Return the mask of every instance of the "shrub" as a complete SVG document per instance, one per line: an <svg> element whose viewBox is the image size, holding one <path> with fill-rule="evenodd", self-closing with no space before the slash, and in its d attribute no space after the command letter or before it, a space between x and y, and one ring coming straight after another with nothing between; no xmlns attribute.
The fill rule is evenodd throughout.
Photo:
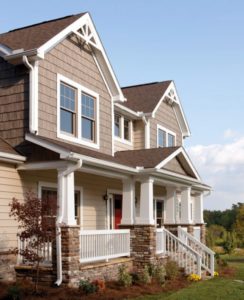
<svg viewBox="0 0 244 300"><path fill-rule="evenodd" d="M123 287L128 287L132 285L132 277L129 273L126 266L125 265L121 265L119 268L119 277L118 275L119 279L118 280L120 285L125 286Z"/></svg>
<svg viewBox="0 0 244 300"><path fill-rule="evenodd" d="M82 292L86 294L86 295L94 293L98 291L98 286L94 283L91 282L87 280L80 280L79 284L79 288Z"/></svg>
<svg viewBox="0 0 244 300"><path fill-rule="evenodd" d="M13 285L9 287L8 290L8 295L10 299L16 300L21 299L22 291L21 287L18 285Z"/></svg>
<svg viewBox="0 0 244 300"><path fill-rule="evenodd" d="M106 287L105 285L105 281L100 279L98 279L92 282L92 283L97 286L97 291L100 292L104 291Z"/></svg>
<svg viewBox="0 0 244 300"><path fill-rule="evenodd" d="M166 273L166 277L169 279L173 279L177 277L179 274L179 268L176 262L171 260L168 260L165 266Z"/></svg>
<svg viewBox="0 0 244 300"><path fill-rule="evenodd" d="M157 265L155 268L153 277L154 277L159 284L163 284L165 281L166 274L166 270L164 266L162 265Z"/></svg>
<svg viewBox="0 0 244 300"><path fill-rule="evenodd" d="M146 265L143 270L139 275L139 281L142 283L146 284L151 283L151 279L152 279L149 273L149 269L148 265Z"/></svg>
<svg viewBox="0 0 244 300"><path fill-rule="evenodd" d="M195 274L190 274L187 279L190 281L196 282L201 280L201 277L199 275Z"/></svg>

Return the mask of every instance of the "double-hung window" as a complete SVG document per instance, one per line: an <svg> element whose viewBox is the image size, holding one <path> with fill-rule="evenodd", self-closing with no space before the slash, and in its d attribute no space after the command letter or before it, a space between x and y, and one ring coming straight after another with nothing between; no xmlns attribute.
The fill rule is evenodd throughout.
<svg viewBox="0 0 244 300"><path fill-rule="evenodd" d="M58 89L59 93L58 102L58 120L59 126L57 136L66 140L99 149L99 95L96 93L61 75L58 75Z"/></svg>
<svg viewBox="0 0 244 300"><path fill-rule="evenodd" d="M82 134L82 138L86 139L90 141L94 141L95 139L95 98L87 94L83 93L82 94L82 103L81 114L82 122L81 120Z"/></svg>
<svg viewBox="0 0 244 300"><path fill-rule="evenodd" d="M132 128L132 121L119 114L116 113L114 116L114 136L118 138L119 138L120 141L125 142L131 142Z"/></svg>
<svg viewBox="0 0 244 300"><path fill-rule="evenodd" d="M157 146L160 147L171 147L175 146L176 140L176 134L173 132L165 128L160 125L158 125L157 128Z"/></svg>
<svg viewBox="0 0 244 300"><path fill-rule="evenodd" d="M76 90L70 86L67 85L63 83L61 83L60 88L60 127L61 131L72 135L75 135L76 107Z"/></svg>

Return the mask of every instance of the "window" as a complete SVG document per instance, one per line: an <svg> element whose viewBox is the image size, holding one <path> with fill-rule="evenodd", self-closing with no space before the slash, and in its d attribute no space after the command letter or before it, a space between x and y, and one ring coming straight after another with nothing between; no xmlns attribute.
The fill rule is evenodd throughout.
<svg viewBox="0 0 244 300"><path fill-rule="evenodd" d="M169 133L168 134L168 147L172 147L175 146L175 136Z"/></svg>
<svg viewBox="0 0 244 300"><path fill-rule="evenodd" d="M166 132L163 130L162 129L158 129L158 146L161 147L165 147L166 145Z"/></svg>
<svg viewBox="0 0 244 300"><path fill-rule="evenodd" d="M130 140L129 125L130 121L126 119L124 119L124 139L126 140Z"/></svg>
<svg viewBox="0 0 244 300"><path fill-rule="evenodd" d="M75 134L75 110L76 104L75 106L76 98L76 93L75 89L63 83L61 83L60 88L60 130L69 134Z"/></svg>
<svg viewBox="0 0 244 300"><path fill-rule="evenodd" d="M114 134L116 137L120 137L120 116L116 114L115 113L114 120Z"/></svg>
<svg viewBox="0 0 244 300"><path fill-rule="evenodd" d="M114 136L120 139L121 139L122 142L131 142L131 141L132 121L128 119L124 118L124 116L117 114L115 114L114 117Z"/></svg>
<svg viewBox="0 0 244 300"><path fill-rule="evenodd" d="M171 147L175 146L175 143L176 137L175 133L174 133L167 129L159 125L157 125L157 146L160 147Z"/></svg>
<svg viewBox="0 0 244 300"><path fill-rule="evenodd" d="M81 124L82 128L82 138L84 138L91 141L94 141L94 136L95 136L94 132L95 128L95 100L92 96L82 93L82 110L81 108L82 116L82 120Z"/></svg>
<svg viewBox="0 0 244 300"><path fill-rule="evenodd" d="M58 125L57 136L63 139L76 143L99 149L99 95L92 91L63 76L58 74L57 80L58 82L58 112L57 116L59 127Z"/></svg>

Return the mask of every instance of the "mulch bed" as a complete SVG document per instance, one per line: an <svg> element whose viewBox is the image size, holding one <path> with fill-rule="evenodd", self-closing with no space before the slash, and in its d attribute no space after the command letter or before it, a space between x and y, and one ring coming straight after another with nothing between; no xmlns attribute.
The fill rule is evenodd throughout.
<svg viewBox="0 0 244 300"><path fill-rule="evenodd" d="M87 295L82 294L78 289L74 289L62 287L56 288L47 287L47 288L40 287L40 295L33 295L30 286L23 284L22 291L20 298L15 298L22 300L39 300L43 299L60 300L99 300L120 300L124 299L135 298L144 295L151 295L160 293L165 292L175 291L186 287L190 284L185 277L180 277L173 280L169 280L162 286L155 282L153 282L150 284L143 284L145 285L136 284L126 288L119 285L118 282L107 282L106 287L104 291L93 294ZM2 283L0 283L0 300L9 300L14 298L7 296L7 292L10 286Z"/></svg>

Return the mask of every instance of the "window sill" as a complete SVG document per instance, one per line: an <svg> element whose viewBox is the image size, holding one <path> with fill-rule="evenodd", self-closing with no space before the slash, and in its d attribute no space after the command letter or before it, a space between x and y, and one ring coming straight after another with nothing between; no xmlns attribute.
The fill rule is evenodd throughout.
<svg viewBox="0 0 244 300"><path fill-rule="evenodd" d="M80 139L73 136L67 135L62 133L58 133L57 136L58 138L75 143L81 145L82 145L93 148L98 149L100 149L99 143L89 142L90 141Z"/></svg>
<svg viewBox="0 0 244 300"><path fill-rule="evenodd" d="M119 142L125 144L132 146L132 141L130 141L125 139L119 138L121 137L114 136L114 140Z"/></svg>

